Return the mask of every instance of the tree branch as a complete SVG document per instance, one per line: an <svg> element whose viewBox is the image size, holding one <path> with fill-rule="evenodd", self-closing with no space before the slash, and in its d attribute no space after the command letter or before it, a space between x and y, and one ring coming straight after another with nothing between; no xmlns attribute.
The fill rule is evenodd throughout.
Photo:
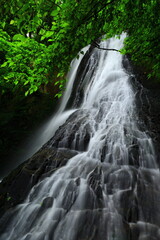
<svg viewBox="0 0 160 240"><path fill-rule="evenodd" d="M92 46L93 46L101 50L113 51L122 52L119 50L115 49L101 48L99 44L94 41L92 42Z"/></svg>
<svg viewBox="0 0 160 240"><path fill-rule="evenodd" d="M111 49L105 48L97 47L98 49L103 50L113 51L122 52L119 50L115 49Z"/></svg>

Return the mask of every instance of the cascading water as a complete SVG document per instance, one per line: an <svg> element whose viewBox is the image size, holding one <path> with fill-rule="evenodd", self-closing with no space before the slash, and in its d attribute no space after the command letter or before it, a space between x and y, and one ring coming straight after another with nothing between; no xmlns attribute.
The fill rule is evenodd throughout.
<svg viewBox="0 0 160 240"><path fill-rule="evenodd" d="M27 151L20 157L19 164L24 161L30 157L37 151L52 137L59 126L63 124L66 120L75 110L76 109L67 110L69 111L64 111L70 95L72 90L73 84L77 70L81 61L83 57L83 54L80 54L78 59L74 59L71 64L71 69L67 75L67 79L69 79L62 101L58 110L39 130L35 133L33 139L29 142L28 147L28 151ZM83 52L85 54L89 47L88 45L87 47L83 48Z"/></svg>
<svg viewBox="0 0 160 240"><path fill-rule="evenodd" d="M50 147L65 148L76 150L78 154L69 160L66 166L62 167L49 177L45 178L33 187L25 202L17 206L14 212L14 216L4 230L0 238L2 240L156 240L160 239L160 214L159 195L160 189L159 185L160 179L160 174L157 166L153 143L149 136L143 129L136 113L135 92L130 81L130 77L125 71L122 66L122 55L117 52L93 49L91 55L86 64L80 83L80 88L78 88L72 105L73 112L48 143ZM100 43L101 47L106 48L114 48L121 49L125 35L124 33L119 40L114 38ZM81 91L81 98L78 96Z"/></svg>

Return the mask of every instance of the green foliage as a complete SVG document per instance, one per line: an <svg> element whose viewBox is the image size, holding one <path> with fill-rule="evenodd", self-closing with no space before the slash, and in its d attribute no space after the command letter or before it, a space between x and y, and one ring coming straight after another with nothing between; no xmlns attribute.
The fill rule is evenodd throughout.
<svg viewBox="0 0 160 240"><path fill-rule="evenodd" d="M65 80L65 75L68 70L70 61L75 57L80 49L105 34L107 38L121 34L124 30L128 35L125 41L125 47L120 51L124 54L130 54L133 60L148 67L150 71L149 77L155 76L160 79L160 58L159 54L160 50L159 36L160 30L160 17L159 19L160 6L158 0L110 0L106 1L98 0L35 0L12 0L12 4L8 1L2 0L0 12L0 52L1 60L0 77L1 95L9 89L14 92L18 88L25 92L25 95L30 94L40 89L41 85L56 81L61 90L56 96L61 97Z"/></svg>
<svg viewBox="0 0 160 240"><path fill-rule="evenodd" d="M38 90L39 86L44 83L45 85L48 81L47 76L48 73L52 72L52 64L51 59L53 54L47 46L34 40L35 39L25 38L23 35L17 34L13 36L13 42L9 43L8 50L5 56L5 60L1 66L2 73L1 76L6 85L10 85L16 89L16 86L23 87L25 91L25 95L30 94Z"/></svg>
<svg viewBox="0 0 160 240"><path fill-rule="evenodd" d="M160 46L159 42L160 34L160 17L159 19L160 7L158 1L154 0L141 1L135 0L137 1L125 1L124 10L124 14L122 14L123 20L121 23L119 20L119 27L124 30L123 27L126 26L125 31L129 34L125 41L124 53L130 54L133 61L134 61L138 64L146 67L150 73L147 77L155 77L160 80L160 60L159 62L160 56Z"/></svg>

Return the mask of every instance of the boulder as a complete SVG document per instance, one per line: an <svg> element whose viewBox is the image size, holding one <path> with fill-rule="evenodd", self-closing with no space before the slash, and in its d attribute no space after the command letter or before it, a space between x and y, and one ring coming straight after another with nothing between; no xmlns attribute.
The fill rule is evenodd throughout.
<svg viewBox="0 0 160 240"><path fill-rule="evenodd" d="M29 159L14 170L6 177L3 180L0 184L0 217L7 210L24 201L32 187L42 179L45 177L50 175L58 169L66 164L68 160L77 154L77 152L66 149L62 149L50 148L46 146L43 147L35 154ZM46 204L43 205L50 204L48 199Z"/></svg>

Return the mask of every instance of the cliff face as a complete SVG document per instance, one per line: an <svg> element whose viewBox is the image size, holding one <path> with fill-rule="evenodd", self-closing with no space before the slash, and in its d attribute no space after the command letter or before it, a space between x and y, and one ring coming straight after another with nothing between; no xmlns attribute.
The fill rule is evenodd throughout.
<svg viewBox="0 0 160 240"><path fill-rule="evenodd" d="M144 129L147 129L152 138L155 145L156 150L160 153L160 82L156 79L148 79L147 75L147 71L145 67L137 66L139 65L134 65L134 63L130 61L130 57L126 57L125 55L123 62L124 67L126 71L131 73L132 77L131 82L132 83L135 90L136 97L137 111L138 114L141 121L143 121L144 127ZM160 165L160 161L159 159L159 163Z"/></svg>
<svg viewBox="0 0 160 240"><path fill-rule="evenodd" d="M78 153L75 151L67 150L63 149L59 149L51 148L47 144L43 147L35 154L29 159L14 170L6 177L3 180L0 185L0 217L7 210L24 201L31 188L39 181L46 177L50 176L53 173L59 168L65 165L69 159L76 155Z"/></svg>
<svg viewBox="0 0 160 240"><path fill-rule="evenodd" d="M144 68L136 66L132 64L132 70L139 84L138 85L137 103L139 107L139 116L142 120L146 126L154 142L157 153L157 160L160 167L160 115L160 81L157 79L148 79L147 74L145 67Z"/></svg>
<svg viewBox="0 0 160 240"><path fill-rule="evenodd" d="M56 143L52 148L49 142L43 146L36 154L13 171L5 178L3 180L0 185L0 213L1 217L9 208L12 212L13 207L22 202L23 202L31 188L39 181L48 176L58 169L66 164L68 160L77 154L77 152L73 150L56 149ZM126 70L134 73L132 77L131 81L135 89L136 98L137 104L137 109L140 119L144 124L144 129L148 129L150 135L151 135L154 142L157 153L157 159L160 166L160 154L159 156L160 148L160 88L160 84L156 83L153 81L148 81L145 73L134 66L130 67L129 60L125 57L123 63ZM57 133L52 139L53 142L59 140L58 130ZM6 220L2 218L2 223L6 225ZM63 129L63 125L60 129L60 134Z"/></svg>

